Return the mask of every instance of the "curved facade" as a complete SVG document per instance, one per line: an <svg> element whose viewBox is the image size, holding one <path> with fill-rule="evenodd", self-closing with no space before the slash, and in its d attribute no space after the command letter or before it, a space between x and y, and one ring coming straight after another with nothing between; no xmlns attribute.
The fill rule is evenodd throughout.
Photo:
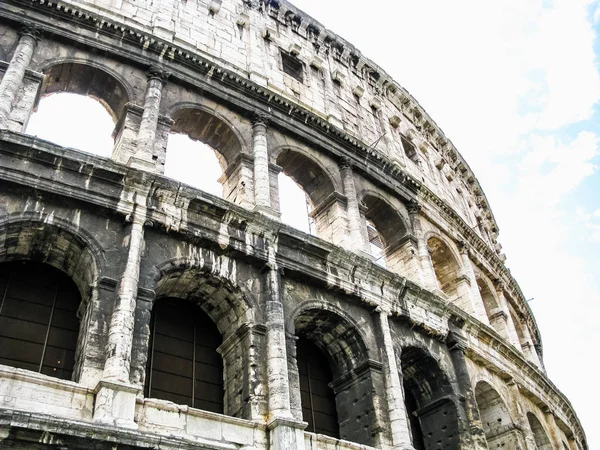
<svg viewBox="0 0 600 450"><path fill-rule="evenodd" d="M37 1L9 0L0 3L0 438L9 448L63 448L360 449L587 449L584 431L570 403L545 375L540 333L519 287L504 265L495 219L478 181L452 143L408 92L349 43L285 1L200 0L139 2L132 0ZM26 124L41 98L64 91L97 98L114 119L114 151L108 160L25 135ZM214 148L222 168L223 199L163 176L169 134L181 132ZM283 171L306 192L317 236L305 234L281 223L278 175Z"/></svg>

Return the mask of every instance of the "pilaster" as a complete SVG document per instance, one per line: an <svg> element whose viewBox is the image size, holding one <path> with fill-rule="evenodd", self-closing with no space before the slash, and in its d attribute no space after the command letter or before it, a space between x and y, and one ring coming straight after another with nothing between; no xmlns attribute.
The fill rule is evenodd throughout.
<svg viewBox="0 0 600 450"><path fill-rule="evenodd" d="M462 241L459 245L459 250L461 255L463 268L464 273L469 283L469 293L472 312L478 320L486 324L490 324L489 317L488 319L483 301L481 296L471 261L469 255L469 250L467 244Z"/></svg>
<svg viewBox="0 0 600 450"><path fill-rule="evenodd" d="M462 449L485 450L487 447L485 436L475 398L473 387L472 387L465 354L467 346L465 340L460 329L462 322L459 318L450 318L450 325L451 330L448 337L448 346L458 386L461 399L464 403L462 408L458 405L459 414L463 423L461 437Z"/></svg>
<svg viewBox="0 0 600 450"><path fill-rule="evenodd" d="M14 53L3 77L0 81L0 129L5 129L8 125L9 116L11 112L18 93L22 86L26 71L30 64L40 36L39 30L33 26L27 25L20 30L20 38Z"/></svg>
<svg viewBox="0 0 600 450"><path fill-rule="evenodd" d="M303 431L306 426L304 422L298 420L292 415L291 408L287 351L283 305L281 301L282 289L280 272L273 266L269 264L266 268L266 289L264 293L266 300L265 310L266 322L266 362L267 368L268 408L267 419L271 448L283 450L304 450L304 436Z"/></svg>
<svg viewBox="0 0 600 450"><path fill-rule="evenodd" d="M347 211L348 231L350 239L347 244L347 248L352 251L359 253L363 252L368 253L368 247L362 231L363 220L361 220L360 209L355 186L353 172L349 159L343 159L340 164L340 171L342 179L344 194L347 200Z"/></svg>
<svg viewBox="0 0 600 450"><path fill-rule="evenodd" d="M385 389L385 396L389 417L389 425L391 432L392 448L402 450L413 450L411 442L410 426L408 421L404 398L403 386L399 374L399 370L396 362L396 358L388 321L389 311L379 306L374 313L375 321L380 337L380 353L382 358Z"/></svg>
<svg viewBox="0 0 600 450"><path fill-rule="evenodd" d="M417 242L417 256L420 268L418 280L427 288L431 290L439 290L439 286L428 249L424 236L420 219L421 206L416 202L414 201L409 203L408 210L410 221L414 236Z"/></svg>

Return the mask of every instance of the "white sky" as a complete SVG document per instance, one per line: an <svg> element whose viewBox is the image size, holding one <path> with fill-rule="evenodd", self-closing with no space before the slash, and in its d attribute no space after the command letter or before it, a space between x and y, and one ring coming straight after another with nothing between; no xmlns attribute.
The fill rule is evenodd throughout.
<svg viewBox="0 0 600 450"><path fill-rule="evenodd" d="M479 0L382 0L370 3L341 1L295 0L294 4L353 44L409 90L455 144L482 183L500 228L500 240L508 257L507 263L531 304L542 333L546 368L552 381L570 398L585 428L590 449L600 448L600 429L597 425L600 328L600 205L600 109L599 40L600 0L509 0L486 2ZM49 116L60 116L50 110L46 118L35 124L52 102L59 102L61 96L50 96L41 103L38 116L33 118L28 132L42 136L41 125L65 137L73 136L73 122L62 116L52 125ZM97 129L112 129L113 123L98 103L98 117L84 116ZM81 143L60 141L61 144L94 151L89 144L104 145L86 132ZM282 202L283 206L304 204L302 192L291 201ZM188 149L186 166L192 165L191 155L202 153ZM167 159L167 174L180 178L174 170ZM183 140L172 148L186 146ZM78 116L82 109L70 108ZM62 133L58 128L62 122L66 127ZM209 150L201 150L216 161Z"/></svg>

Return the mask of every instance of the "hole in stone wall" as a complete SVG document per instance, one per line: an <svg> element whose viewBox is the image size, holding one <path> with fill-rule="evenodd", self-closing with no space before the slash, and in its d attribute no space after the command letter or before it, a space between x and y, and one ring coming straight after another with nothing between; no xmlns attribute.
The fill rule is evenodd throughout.
<svg viewBox="0 0 600 450"><path fill-rule="evenodd" d="M62 146L70 147L100 156L107 157L111 156L114 144L112 134L115 125L112 116L101 102L90 97L69 93L58 93L49 95L41 100L37 110L31 117L26 130L27 134L36 136L42 139L50 141Z"/></svg>
<svg viewBox="0 0 600 450"><path fill-rule="evenodd" d="M283 71L298 81L302 83L303 81L303 63L299 59L292 55L286 52L281 52L282 65Z"/></svg>
<svg viewBox="0 0 600 450"><path fill-rule="evenodd" d="M193 140L187 136L182 134L171 134L168 140L165 165L165 176L169 177L219 197L223 197L223 185L218 181L223 172L216 151L209 146L199 141Z"/></svg>

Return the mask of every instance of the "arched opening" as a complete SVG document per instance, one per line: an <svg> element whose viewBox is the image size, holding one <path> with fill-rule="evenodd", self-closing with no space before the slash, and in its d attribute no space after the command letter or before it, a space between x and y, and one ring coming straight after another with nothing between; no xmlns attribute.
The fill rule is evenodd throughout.
<svg viewBox="0 0 600 450"><path fill-rule="evenodd" d="M507 407L495 389L488 382L481 381L476 385L475 392L476 401L486 440L489 448L521 448L521 443L517 431L511 418Z"/></svg>
<svg viewBox="0 0 600 450"><path fill-rule="evenodd" d="M311 159L299 152L289 149L284 149L277 155L276 164L281 167L282 171L279 175L279 190L280 208L282 215L282 221L301 230L315 234L325 239L333 240L331 223L332 215L337 213L336 209L339 207L331 196L335 190L332 180L322 167ZM327 200L333 200L331 204Z"/></svg>
<svg viewBox="0 0 600 450"><path fill-rule="evenodd" d="M553 447L547 434L541 423L537 417L532 413L527 413L527 418L533 435L537 450L552 450Z"/></svg>
<svg viewBox="0 0 600 450"><path fill-rule="evenodd" d="M330 385L333 379L327 358L312 342L304 338L299 338L297 342L297 358L299 377L303 420L309 424L305 431L328 435L339 439L339 426L334 392Z"/></svg>
<svg viewBox="0 0 600 450"><path fill-rule="evenodd" d="M477 280L478 288L482 298L487 317L491 319L498 310L498 304L494 295L491 290L489 286L480 276Z"/></svg>
<svg viewBox="0 0 600 450"><path fill-rule="evenodd" d="M238 194L239 173L224 175L229 166L242 152L242 146L237 136L231 127L221 119L201 109L191 107L177 110L172 117L173 123L167 144L165 166L165 175L210 193L234 202L239 203Z"/></svg>
<svg viewBox="0 0 600 450"><path fill-rule="evenodd" d="M309 197L297 183L283 172L278 175L278 179L280 203L281 221L289 225L306 233L312 234L316 234L316 229L314 221L311 214L313 208Z"/></svg>
<svg viewBox="0 0 600 450"><path fill-rule="evenodd" d="M78 310L81 300L80 292L71 278L64 273L46 264L28 261L17 261L0 264L0 364L29 370L62 379L71 380L73 376L79 327Z"/></svg>
<svg viewBox="0 0 600 450"><path fill-rule="evenodd" d="M42 267L51 267L58 269L57 276L64 274L74 283L80 296L80 303L77 310L77 315L81 320L81 332L77 333L78 337L72 370L72 374L67 378L81 382L88 382L104 369L102 358L89 358L91 354L103 354L105 343L105 336L101 329L91 326L92 320L108 320L97 317L102 313L94 306L94 298L99 292L93 288L98 280L102 255L89 236L86 236L82 229L78 230L79 234L74 234L70 230L55 225L26 220L13 219L0 231L0 263L25 262L33 264L42 264ZM84 373L87 377L84 381L79 376ZM0 268L0 274L9 273ZM0 296L4 294L0 289Z"/></svg>
<svg viewBox="0 0 600 450"><path fill-rule="evenodd" d="M61 145L71 147L101 156L110 157L113 151L115 125L122 117L129 98L126 90L121 82L104 70L89 65L76 63L65 63L51 66L43 70L46 76L41 91L42 98L36 111L30 118L26 132Z"/></svg>
<svg viewBox="0 0 600 450"><path fill-rule="evenodd" d="M138 365L146 369L145 378L146 393L153 396L157 385L149 379L156 364L150 359L160 352L166 353L162 367L154 371L163 378L163 387L159 389L165 399L192 406L198 408L218 412L231 416L252 419L253 409L248 405L256 399L254 389L257 382L255 365L256 361L250 360L251 345L257 345L250 333L237 333L241 328L254 321L251 308L241 291L229 281L212 273L211 262L216 263L214 255L207 251L201 256L207 263L205 267L192 266L185 263L169 264L163 269L154 289L158 299L148 324L147 343L153 346L148 353L143 347L134 352L147 355L147 359L140 359ZM158 341L152 341L158 336L164 340L166 334L171 343L178 342L174 348L158 347ZM167 381L181 376L185 378L177 389L168 387L174 383ZM174 330L167 333L163 328L170 325Z"/></svg>
<svg viewBox="0 0 600 450"><path fill-rule="evenodd" d="M375 259L375 263L389 268L400 273L407 273L407 260L406 255L410 252L406 245L410 243L405 239L407 235L407 227L398 212L388 203L384 200L376 196L367 194L363 197L362 201L366 209L367 232L371 254Z"/></svg>
<svg viewBox="0 0 600 450"><path fill-rule="evenodd" d="M377 425L374 398L374 381L380 374L367 364L368 358L366 347L356 327L339 315L331 311L313 308L302 311L295 321L295 330L298 337L297 346L297 368L300 379L298 383L301 393L302 416L312 425L312 430L335 437L372 446ZM311 416L311 410L316 408L311 405L311 397L307 394L309 383L313 383L313 379L308 377L304 367L307 360L310 364L308 368L318 367L315 381L320 393L319 398L313 395L312 400L320 405L317 414ZM333 403L330 396L333 392ZM335 416L338 420L333 423ZM335 406L336 415L333 410Z"/></svg>
<svg viewBox="0 0 600 450"><path fill-rule="evenodd" d="M223 413L224 390L223 385L223 364L217 349L222 340L217 327L205 313L197 306L188 301L174 298L161 298L155 303L152 314L151 334L146 384L146 396L172 401L176 403L218 413Z"/></svg>
<svg viewBox="0 0 600 450"><path fill-rule="evenodd" d="M168 139L167 150L165 164L165 176L169 177L209 193L218 197L223 197L223 187L219 180L221 178L223 171L217 155L215 151L207 145L201 142L193 140L187 136L180 134L171 134Z"/></svg>
<svg viewBox="0 0 600 450"><path fill-rule="evenodd" d="M459 436L457 406L452 399L454 397L449 380L434 358L418 347L408 347L401 350L400 364L404 381L405 399L407 412L410 412L410 416L413 445L417 450L422 449L430 450L435 449L451 449L459 447Z"/></svg>
<svg viewBox="0 0 600 450"><path fill-rule="evenodd" d="M427 242L435 274L440 288L444 293L448 295L450 301L456 301L459 297L458 279L461 274L459 263L448 246L440 239L436 237L430 237Z"/></svg>

